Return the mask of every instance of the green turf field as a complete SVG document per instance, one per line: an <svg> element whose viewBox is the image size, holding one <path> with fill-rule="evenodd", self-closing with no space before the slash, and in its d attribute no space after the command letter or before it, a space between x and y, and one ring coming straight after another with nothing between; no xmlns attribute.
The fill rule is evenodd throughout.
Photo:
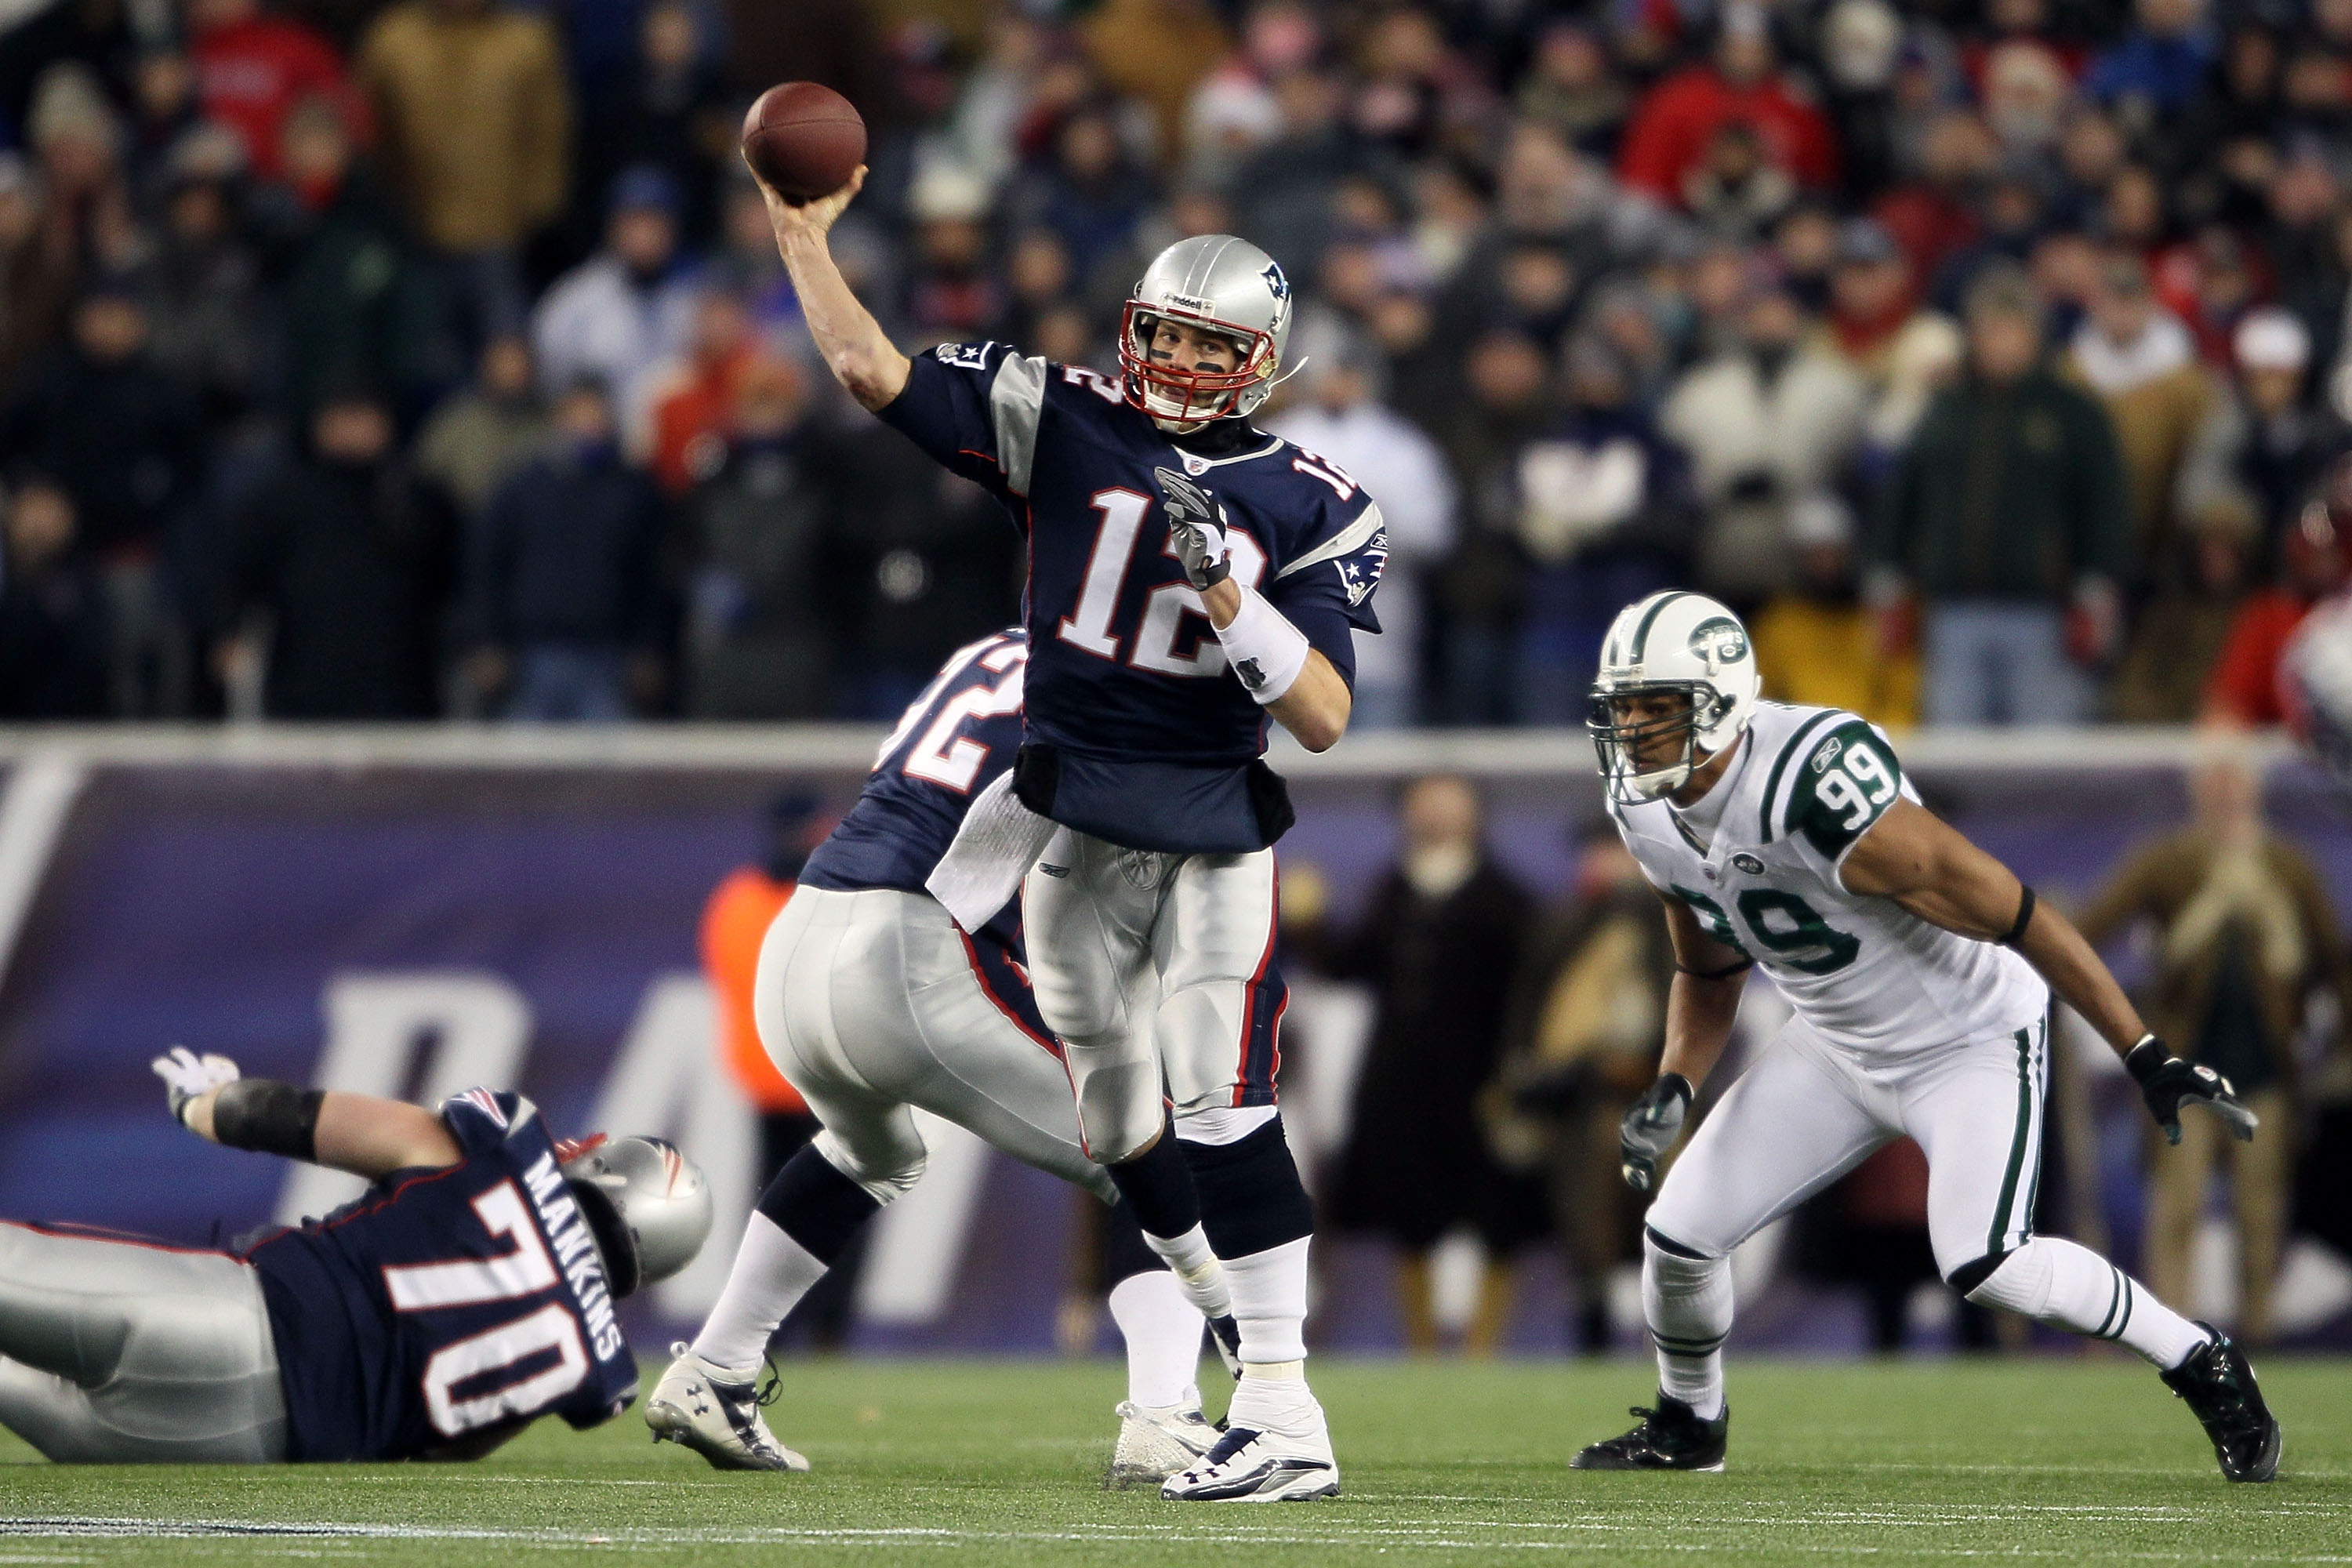
<svg viewBox="0 0 2352 1568"><path fill-rule="evenodd" d="M1642 1366L1316 1361L1317 1382L1338 1436L1347 1496L1335 1502L1247 1508L1178 1505L1097 1489L1122 1380L1111 1363L795 1363L773 1417L781 1436L816 1462L808 1477L720 1476L674 1446L652 1447L635 1413L584 1436L548 1423L480 1466L141 1470L54 1468L0 1436L0 1564L315 1560L451 1568L632 1555L700 1565L795 1561L981 1568L1000 1563L1708 1563L1932 1562L1982 1557L2095 1563L2352 1563L2352 1363L2270 1357L2261 1370L2287 1432L2281 1480L2268 1487L2226 1486L2188 1414L2137 1361L2053 1359L1985 1364L1734 1363L1731 1469L1722 1476L1599 1475L1564 1468L1573 1446L1616 1430L1646 1384Z"/></svg>

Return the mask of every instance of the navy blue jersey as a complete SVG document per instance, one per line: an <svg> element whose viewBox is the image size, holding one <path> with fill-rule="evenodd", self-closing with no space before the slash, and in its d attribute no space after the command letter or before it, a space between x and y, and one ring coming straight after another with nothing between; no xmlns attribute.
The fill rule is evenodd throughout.
<svg viewBox="0 0 2352 1568"><path fill-rule="evenodd" d="M927 689L910 704L886 742L855 805L802 868L800 883L841 892L886 888L925 894L927 879L952 842L974 798L1011 766L1020 741L1029 635L1018 626L970 644L950 658ZM1026 973L1016 899L966 941L977 975L1002 1009L1051 1049L1053 1037L1036 1010Z"/></svg>
<svg viewBox="0 0 2352 1568"><path fill-rule="evenodd" d="M637 1368L615 1319L604 1267L586 1223L561 1174L553 1144L534 1106L516 1095L477 1089L449 1099L439 1114L465 1156L451 1167L396 1172L352 1205L255 1243L244 1254L259 1274L277 1349L289 1415L289 1458L299 1461L397 1459L415 1457L472 1435L557 1413L576 1428L593 1426L625 1409L636 1392Z"/></svg>
<svg viewBox="0 0 2352 1568"><path fill-rule="evenodd" d="M803 866L799 880L812 886L847 891L880 888L919 892L952 842L973 799L1011 765L1021 739L1025 673L1029 658L1028 634L1016 626L960 648L906 710L884 743L855 805Z"/></svg>
<svg viewBox="0 0 2352 1568"><path fill-rule="evenodd" d="M1025 740L1053 748L1059 769L1055 819L1133 847L1178 852L1248 849L1263 845L1243 773L1265 750L1265 714L1236 679L1170 542L1157 468L1187 476L1222 506L1236 577L1256 588L1352 683L1352 630L1379 631L1370 603L1388 552L1380 510L1338 467L1282 439L1254 436L1214 458L1181 449L1111 381L1085 367L1054 365L993 343L943 345L915 359L906 388L880 415L941 463L992 490L1028 539L1031 569L1024 616L1030 634Z"/></svg>

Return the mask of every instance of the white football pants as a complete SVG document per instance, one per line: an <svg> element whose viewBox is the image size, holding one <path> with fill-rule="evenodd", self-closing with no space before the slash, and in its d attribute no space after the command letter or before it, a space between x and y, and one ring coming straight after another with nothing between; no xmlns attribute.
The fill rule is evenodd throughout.
<svg viewBox="0 0 2352 1568"><path fill-rule="evenodd" d="M1065 827L1057 829L1022 885L1024 930L1036 1004L1061 1041L1088 1155L1108 1164L1126 1161L1160 1131L1169 1105L1178 1118L1213 1109L1274 1103L1274 1016L1281 1005L1278 981L1269 987L1276 920L1276 866L1272 849L1233 855L1178 855L1129 849Z"/></svg>
<svg viewBox="0 0 2352 1568"><path fill-rule="evenodd" d="M887 889L837 891L802 886L795 889L764 937L755 978L754 1017L767 1053L824 1125L814 1146L836 1168L886 1205L914 1185L925 1167L926 1149L909 1108L919 1108L960 1125L1003 1152L1114 1202L1117 1194L1105 1173L1083 1154L1065 1064L991 995L960 931L942 906L927 895Z"/></svg>
<svg viewBox="0 0 2352 1568"><path fill-rule="evenodd" d="M1869 1060L1826 1044L1801 1019L1791 1018L1714 1108L1671 1167L1647 1215L1647 1224L1666 1239L1704 1258L1717 1258L1850 1170L1880 1146L1906 1133L1920 1143L1929 1167L1928 1222L1937 1266L1945 1276L1976 1259L2017 1247L2030 1236L2040 1169L2048 1068L2046 1019L1994 1037Z"/></svg>
<svg viewBox="0 0 2352 1568"><path fill-rule="evenodd" d="M178 1249L0 1223L0 1422L54 1461L76 1463L263 1463L286 1459L287 1419L274 1339L257 1276L252 1266L225 1253Z"/></svg>

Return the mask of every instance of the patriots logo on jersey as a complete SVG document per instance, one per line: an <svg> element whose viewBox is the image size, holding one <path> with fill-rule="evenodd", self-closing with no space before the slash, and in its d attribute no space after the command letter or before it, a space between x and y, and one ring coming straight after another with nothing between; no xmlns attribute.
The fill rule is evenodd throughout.
<svg viewBox="0 0 2352 1568"><path fill-rule="evenodd" d="M933 351L940 363L957 368L978 370L985 370L987 351L992 344L989 342L975 343L941 343Z"/></svg>
<svg viewBox="0 0 2352 1568"><path fill-rule="evenodd" d="M1360 606L1378 585L1389 554L1385 530L1383 526L1358 553L1336 563L1350 607Z"/></svg>

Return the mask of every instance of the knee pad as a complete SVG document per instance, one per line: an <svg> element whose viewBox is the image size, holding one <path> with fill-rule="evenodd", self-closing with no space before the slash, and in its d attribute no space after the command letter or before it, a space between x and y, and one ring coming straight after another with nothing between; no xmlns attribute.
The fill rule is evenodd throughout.
<svg viewBox="0 0 2352 1568"><path fill-rule="evenodd" d="M1075 1092L1083 1148L1088 1157L1098 1163L1116 1164L1130 1159L1160 1131L1166 1120L1158 1063L1148 1053L1137 1054L1130 1040L1123 1037L1104 1046L1065 1041L1065 1061Z"/></svg>
<svg viewBox="0 0 2352 1568"><path fill-rule="evenodd" d="M885 1172L862 1168L831 1131L824 1130L787 1161L761 1195L756 1207L815 1257L830 1266L859 1226L881 1207L910 1190L922 1175L927 1158L919 1143L911 1158Z"/></svg>
<svg viewBox="0 0 2352 1568"><path fill-rule="evenodd" d="M1303 1186L1277 1118L1235 1142L1208 1145L1178 1138L1200 1197L1204 1232L1219 1258L1244 1258L1312 1236L1313 1206Z"/></svg>

